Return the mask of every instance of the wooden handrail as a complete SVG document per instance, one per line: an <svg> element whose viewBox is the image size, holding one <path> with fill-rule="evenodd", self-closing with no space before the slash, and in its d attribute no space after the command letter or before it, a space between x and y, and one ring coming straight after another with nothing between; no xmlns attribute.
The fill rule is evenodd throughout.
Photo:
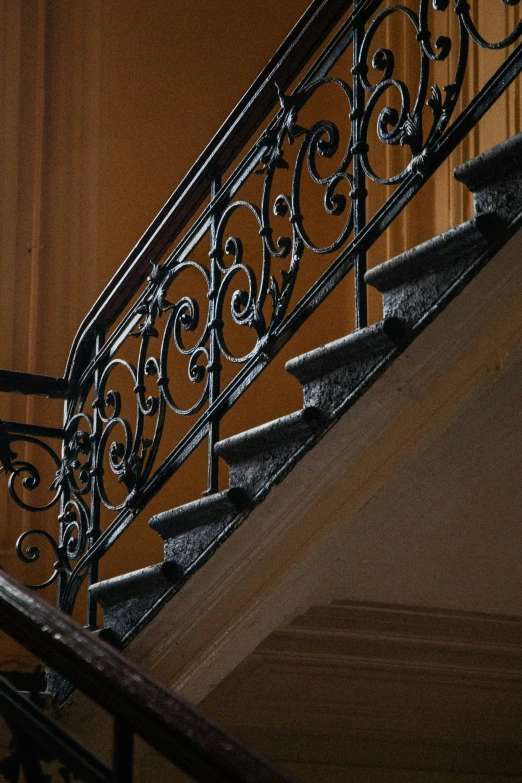
<svg viewBox="0 0 522 783"><path fill-rule="evenodd" d="M98 326L110 326L140 287L150 270L150 262L157 263L174 240L186 226L209 193L212 174L216 169L223 171L232 163L237 154L256 131L277 103L276 82L282 90L286 90L338 21L351 8L352 0L313 0L278 50L239 102L135 246L95 303L83 321L73 341L65 372L65 378L74 383L78 381L90 358Z"/></svg>
<svg viewBox="0 0 522 783"><path fill-rule="evenodd" d="M0 628L74 684L108 712L122 720L156 750L168 758L178 767L202 783L291 783L290 778L253 752L202 714L199 710L145 674L111 647L0 570Z"/></svg>

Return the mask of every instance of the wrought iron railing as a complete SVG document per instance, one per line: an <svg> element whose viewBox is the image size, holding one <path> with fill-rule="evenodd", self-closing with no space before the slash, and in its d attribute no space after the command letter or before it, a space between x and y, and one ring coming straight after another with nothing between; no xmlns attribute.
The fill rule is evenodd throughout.
<svg viewBox="0 0 522 783"><path fill-rule="evenodd" d="M218 461L214 449L225 414L337 284L354 269L355 328L367 325L366 255L374 243L522 70L522 45L517 46L467 104L463 98L472 46L491 51L511 47L522 34L522 22L513 22L511 34L489 43L475 25L473 7L462 0L410 0L392 5L374 0L355 0L354 4L324 0L314 3L162 211L90 313L75 340L66 373L68 386L63 455L51 492L60 494L60 532L52 546L57 557L54 573L44 582L59 581L59 606L70 613L83 580L97 581L98 563L136 517L204 440L208 441L208 494L218 490ZM416 48L417 72L398 75L398 55L383 36L387 25L401 18ZM230 174L229 165L278 97L281 109ZM344 126L328 117L310 118L314 104L324 90L336 91L335 111L341 112ZM335 31L297 86L285 94L304 62L331 31ZM253 225L259 250L253 256L236 223L239 216ZM312 258L323 259L312 283L299 292L304 266ZM320 217L306 210L311 186L322 190ZM392 161L397 170L379 170L382 149L403 151ZM520 0L499 0L493 13L513 13ZM368 189L384 192L378 207L369 212ZM177 441L173 440L174 421L183 418L190 422ZM96 625L96 607L91 599L87 624ZM179 390L183 379L194 393L191 399ZM332 227L328 240L317 238L327 224ZM112 517L101 529L101 509ZM451 76L440 81L441 63ZM174 357L185 364L173 372ZM8 457L4 469L16 472ZM37 559L34 545L28 556Z"/></svg>
<svg viewBox="0 0 522 783"><path fill-rule="evenodd" d="M200 783L290 783L290 779L207 718L197 709L146 675L107 644L55 609L48 603L23 588L13 579L0 571L0 629L73 683L109 714L114 723L112 765L107 765L68 734L29 698L19 692L4 679L0 677L0 726L4 720L11 739L10 748L0 763L0 778L15 783L44 783L53 780L80 780L87 783L130 783L134 778L134 735L140 736L152 748ZM48 765L54 763L54 774Z"/></svg>

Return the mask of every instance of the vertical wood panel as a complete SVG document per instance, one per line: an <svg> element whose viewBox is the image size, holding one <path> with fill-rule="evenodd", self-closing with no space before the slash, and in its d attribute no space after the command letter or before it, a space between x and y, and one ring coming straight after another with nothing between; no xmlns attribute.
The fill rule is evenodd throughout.
<svg viewBox="0 0 522 783"><path fill-rule="evenodd" d="M8 366L12 359L14 332L14 307L17 231L18 172L19 158L19 138L18 127L20 107L20 48L21 28L20 3L16 0L10 0L0 4L0 168L1 172L0 193L0 263L2 283L0 287L0 309L2 333L2 339L0 343L0 362Z"/></svg>
<svg viewBox="0 0 522 783"><path fill-rule="evenodd" d="M38 311L40 283L41 233L42 211L42 181L44 146L45 96L45 76L46 54L45 48L46 26L46 0L38 0L37 4L36 31L36 50L34 74L34 144L31 242L30 285L28 308L29 351L27 363L27 369L32 372L36 371L37 362L36 349L36 332L38 320Z"/></svg>
<svg viewBox="0 0 522 783"><path fill-rule="evenodd" d="M0 172L0 260L2 280L0 291L0 367L61 374L70 338L89 303L89 295L95 288L97 269L97 180L99 139L100 1L69 0L65 2L2 0L0 7ZM52 573L53 554L44 544L39 562L27 567L17 562L13 545L21 532L39 526L57 535L56 509L43 515L20 510L8 496L5 477L0 475L0 562L12 573L29 582L39 582ZM61 402L0 394L0 417L60 425L62 417ZM15 446L18 455L40 467L43 459L37 448ZM53 475L43 466L42 486L45 493ZM26 500L33 500L36 493L26 492Z"/></svg>
<svg viewBox="0 0 522 783"><path fill-rule="evenodd" d="M8 0L0 4L0 169L1 173L0 192L0 326L2 337L0 344L0 360L4 366L11 366L15 348L18 265L17 251L19 224L18 204L20 183L19 179L20 149L19 131L21 86L21 6L19 0ZM0 526L0 549L8 549L13 543L13 533L17 532L17 527L10 524L11 516L6 524L5 518ZM0 416L10 418L16 402L5 394L0 400ZM8 508L10 503L5 478L0 475L0 503L3 509ZM15 509L14 517L20 516Z"/></svg>

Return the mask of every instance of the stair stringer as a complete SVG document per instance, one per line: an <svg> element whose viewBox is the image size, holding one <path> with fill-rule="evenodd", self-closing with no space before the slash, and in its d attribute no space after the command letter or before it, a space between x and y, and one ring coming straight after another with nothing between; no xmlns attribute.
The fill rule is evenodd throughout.
<svg viewBox="0 0 522 783"><path fill-rule="evenodd" d="M164 559L169 564L168 575L161 564L97 583L89 589L103 608L105 626L119 645L125 646L144 628L162 607L204 563L294 466L357 401L396 358L408 343L428 325L507 240L515 229L492 214L482 215L371 270L366 278L383 293L385 320L352 333L343 338L290 361L285 367L302 383L305 406L302 410L217 443L214 450L229 464L230 489L156 515L148 523L164 540ZM512 225L520 225L515 201L511 211L517 213Z"/></svg>
<svg viewBox="0 0 522 783"><path fill-rule="evenodd" d="M190 580L191 587L173 596L142 633L127 646L126 655L191 699L199 701L271 632L314 603L335 600L335 574L344 567L338 556L349 545L357 549L357 517L405 453L456 406L459 400L497 365L500 357L513 348L522 334L522 271L518 261L522 253L522 236L519 231L437 319L437 323L424 331L350 409L290 471ZM513 611L512 607L497 607L497 611Z"/></svg>

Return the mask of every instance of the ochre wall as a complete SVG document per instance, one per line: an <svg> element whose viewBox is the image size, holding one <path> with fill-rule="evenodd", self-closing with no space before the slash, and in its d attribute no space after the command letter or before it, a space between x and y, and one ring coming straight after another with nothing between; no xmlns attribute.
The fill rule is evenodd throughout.
<svg viewBox="0 0 522 783"><path fill-rule="evenodd" d="M1 327L0 367L62 375L72 338L85 313L184 174L306 7L308 0L223 2L218 6L209 0L176 4L169 0L144 3L137 0L0 0L0 201ZM481 128L474 132L412 209L374 249L370 263L379 262L471 216L470 205L461 188L452 186L449 172L455 165L519 130L520 110L517 92L511 91ZM300 389L293 379L278 383L278 397L267 373L223 426L226 435L296 409L301 403ZM351 281L347 280L333 296L324 316L315 318L277 361L279 376L285 358L352 330ZM42 523L33 516L15 511L1 485L2 520L0 550L2 565L27 580L45 577L53 558L43 554L40 562L22 571L12 553L15 538L24 530ZM119 573L157 561L161 556L160 540L148 531L145 518L138 520L104 564L103 573ZM59 424L62 418L59 402L3 397L0 410L1 417ZM152 511L198 497L205 486L200 474L205 455L196 456ZM393 30L394 49L406 72L415 68L417 46L406 24ZM474 82L478 85L506 53L484 53L472 48ZM502 38L505 22L492 16L483 18L490 38ZM372 317L379 318L377 305L372 299ZM370 193L370 208L379 196Z"/></svg>

